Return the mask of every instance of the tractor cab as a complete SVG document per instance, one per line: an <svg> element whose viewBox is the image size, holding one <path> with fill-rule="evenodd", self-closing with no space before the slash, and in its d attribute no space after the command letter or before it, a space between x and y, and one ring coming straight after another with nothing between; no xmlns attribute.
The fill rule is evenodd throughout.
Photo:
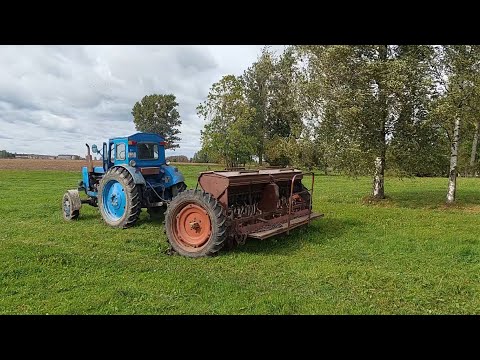
<svg viewBox="0 0 480 360"><path fill-rule="evenodd" d="M82 167L82 179L77 190L84 192L90 198L86 201L92 205L97 206L98 199L104 177L113 172L127 176L133 183L141 188L142 200L142 206L148 209L161 206L172 199L179 192L186 188L183 175L179 172L177 167L171 166L165 160L165 141L162 136L152 133L136 133L130 136L109 139L108 143L104 142L101 152L95 144L91 148L87 143L87 166ZM92 153L101 155L102 166L93 166Z"/></svg>
<svg viewBox="0 0 480 360"><path fill-rule="evenodd" d="M102 156L103 160L103 168L106 172L111 166L128 165L135 168L140 168L141 173L151 172L155 170L145 170L149 168L157 168L166 163L165 158L165 143L164 138L156 134L150 133L137 133L128 137L121 137L110 139L108 143L103 143L103 154L107 154L107 156Z"/></svg>

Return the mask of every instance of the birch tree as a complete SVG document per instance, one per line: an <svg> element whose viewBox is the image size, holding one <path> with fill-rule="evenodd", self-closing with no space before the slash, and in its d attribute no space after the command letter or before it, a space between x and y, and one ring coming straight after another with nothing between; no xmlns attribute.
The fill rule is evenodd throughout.
<svg viewBox="0 0 480 360"><path fill-rule="evenodd" d="M344 46L330 45L328 46L299 46L300 52L306 56L308 78L311 85L310 97L314 92L321 101L316 100L319 134L324 135L325 131L332 139L327 147L331 154L327 159L340 169L359 174L369 173L373 176L372 197L376 199L383 199L385 195L384 181L387 151L398 129L402 128L402 123L410 121L411 115L405 116L407 99L417 96L410 86L411 82L421 71L413 72L412 67L427 66L422 63L429 61L429 48L413 47L409 49L391 45L366 45ZM418 105L412 104L409 111L417 111Z"/></svg>
<svg viewBox="0 0 480 360"><path fill-rule="evenodd" d="M475 115L476 105L480 98L478 87L480 83L480 45L448 45L438 47L436 64L439 95L434 113L437 122L443 127L450 142L450 161L446 199L447 204L455 203L459 162L459 151L461 139L465 136L462 132L472 120L472 111ZM474 140L472 146L476 145ZM477 151L472 149L472 153Z"/></svg>

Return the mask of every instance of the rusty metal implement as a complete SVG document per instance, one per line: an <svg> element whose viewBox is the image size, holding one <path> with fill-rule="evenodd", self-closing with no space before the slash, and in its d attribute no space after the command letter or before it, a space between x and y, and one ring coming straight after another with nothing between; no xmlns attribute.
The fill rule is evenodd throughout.
<svg viewBox="0 0 480 360"><path fill-rule="evenodd" d="M213 195L219 202L224 209L227 220L227 236L237 243L243 243L247 237L263 239L286 232L287 234L294 228L304 225L308 225L312 219L322 217L323 214L312 212L312 200L315 177L313 173L304 173L300 170L292 169L266 169L264 170L213 171L199 173L198 183L203 190ZM311 188L307 189L301 182L305 175L311 175Z"/></svg>

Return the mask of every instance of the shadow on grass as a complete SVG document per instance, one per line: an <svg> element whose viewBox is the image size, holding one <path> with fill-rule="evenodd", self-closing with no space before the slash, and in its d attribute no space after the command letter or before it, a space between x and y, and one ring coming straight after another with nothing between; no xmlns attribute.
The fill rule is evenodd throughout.
<svg viewBox="0 0 480 360"><path fill-rule="evenodd" d="M145 209L142 209L142 211L138 220L137 223L139 225L146 223L146 224L153 223L163 224L164 218L165 220L164 214L158 214L153 217L150 216ZM82 220L89 221L93 219L102 219L102 217L100 211L94 213L88 212L90 213L83 213L81 212L79 217L78 220Z"/></svg>
<svg viewBox="0 0 480 360"><path fill-rule="evenodd" d="M101 215L98 211L98 213L82 213L80 209L80 215L76 221L81 221L83 220L88 221L94 219L101 219Z"/></svg>
<svg viewBox="0 0 480 360"><path fill-rule="evenodd" d="M248 238L246 244L235 248L231 250L222 251L222 255L226 256L236 253L251 253L269 255L290 255L296 251L300 250L304 246L308 244L322 244L340 237L346 232L351 231L353 228L361 226L363 223L359 220L331 218L323 218L318 220L314 220L309 226L300 227L292 230L289 235L285 233L262 240Z"/></svg>
<svg viewBox="0 0 480 360"><path fill-rule="evenodd" d="M154 224L158 224L163 225L164 223L165 218L164 214L162 215L156 215L152 217L149 215L145 215L145 216L140 218L138 222L141 223L151 224L150 223Z"/></svg>
<svg viewBox="0 0 480 360"><path fill-rule="evenodd" d="M379 201L370 201L366 198L362 199L362 203L374 206L385 207L398 207L414 209L434 209L445 210L449 209L468 210L476 212L480 212L480 189L477 191L468 189L457 191L457 198L455 204L450 205L446 205L446 190L440 189L429 190L391 191L387 193L387 198Z"/></svg>

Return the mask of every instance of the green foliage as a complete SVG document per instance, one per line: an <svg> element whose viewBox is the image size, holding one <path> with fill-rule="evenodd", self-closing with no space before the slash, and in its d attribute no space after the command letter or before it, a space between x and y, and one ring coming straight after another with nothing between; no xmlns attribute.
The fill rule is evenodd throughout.
<svg viewBox="0 0 480 360"><path fill-rule="evenodd" d="M229 142L240 154L230 154L232 164L240 164L254 157L261 163L264 159L271 165L290 165L358 175L374 174L376 157L386 158L385 168L389 173L404 176L444 176L448 174L450 144L453 133L453 120L457 115L462 117L459 170L466 174L479 170L478 160L472 168L469 163L473 149L473 137L478 128L479 80L479 47L475 45L435 46L423 45L302 45L288 47L278 56L265 46L258 59L233 83L238 100L233 107L246 116L236 116L243 121L236 120L220 125L217 117L205 130L202 152L210 157L209 161L226 161L225 148ZM211 110L198 113L205 119L213 117ZM230 134L242 135L242 143L235 143ZM216 114L224 110L217 106Z"/></svg>
<svg viewBox="0 0 480 360"><path fill-rule="evenodd" d="M277 56L266 47L256 62L244 72L242 78L245 88L248 104L255 109L255 119L252 123L249 131L254 135L256 140L255 153L261 165L264 157L271 164L291 164L291 155L284 154L277 158L271 158L268 154L282 153L282 149L271 149L272 146L284 147L284 144L290 142L289 138L299 138L303 130L302 116L303 112L299 97L297 59L293 47L288 47L283 54Z"/></svg>
<svg viewBox="0 0 480 360"><path fill-rule="evenodd" d="M387 163L390 169L403 176L446 176L448 172L449 160L448 156L449 144L443 130L432 120L431 111L434 104L431 99L435 97L435 72L432 66L435 60L435 54L433 46L415 46L401 45L397 47L398 60L402 62L404 82L401 92L396 94L398 100L397 107L397 119L394 130L388 142L387 155Z"/></svg>
<svg viewBox="0 0 480 360"><path fill-rule="evenodd" d="M191 162L196 163L210 163L212 162L208 155L204 149L201 149L197 152L195 152L191 160Z"/></svg>
<svg viewBox="0 0 480 360"><path fill-rule="evenodd" d="M237 167L250 161L255 151L255 137L250 131L255 114L255 109L249 105L246 99L245 91L242 80L232 75L227 75L212 86L205 102L197 107L198 115L203 118L206 122L204 129L201 133L202 145L202 149L208 157L216 162L224 163L228 167Z"/></svg>
<svg viewBox="0 0 480 360"><path fill-rule="evenodd" d="M294 164L296 164L298 167L305 168L310 171L316 169L320 169L326 173L328 172L328 166L325 159L324 154L321 150L320 146L313 140L307 137L303 137L297 141L296 146L296 150Z"/></svg>
<svg viewBox="0 0 480 360"><path fill-rule="evenodd" d="M296 142L294 138L292 137L285 138L278 135L275 135L270 139L266 141L265 157L271 166L281 166L283 167L294 163L295 159L295 152Z"/></svg>
<svg viewBox="0 0 480 360"><path fill-rule="evenodd" d="M256 142L255 147L255 154L259 160L261 165L266 150L266 146L265 142L267 138L269 115L269 100L271 96L271 90L270 90L273 74L275 70L274 55L266 48L264 48L258 60L244 72L243 77L248 104L255 109L255 116L252 122L249 130L255 137Z"/></svg>
<svg viewBox="0 0 480 360"><path fill-rule="evenodd" d="M165 149L171 149L178 148L180 137L176 136L181 132L178 128L182 123L177 107L176 97L172 94L160 95L154 94L143 97L141 101L135 103L132 112L136 129L142 132L149 132L156 133L164 137L166 142Z"/></svg>
<svg viewBox="0 0 480 360"><path fill-rule="evenodd" d="M443 133L449 146L444 151L447 155L450 151L450 144L453 140L454 125L456 117L460 119L460 139L458 159L458 171L464 175L473 174L479 170L478 155L472 167L470 163L474 134L477 130L479 120L480 102L480 45L446 45L438 48L434 68L437 73L438 89L435 99L432 104L431 120ZM478 149L473 149L476 154Z"/></svg>
<svg viewBox="0 0 480 360"><path fill-rule="evenodd" d="M375 171L374 162L376 157L386 158L386 167L403 176L420 175L444 175L448 169L448 158L445 152L449 147L445 134L429 115L435 95L436 75L434 70L435 50L433 46L413 45L375 45L359 46L298 46L297 49L306 65L305 70L307 80L303 88L304 98L308 100L306 105L311 113L316 142L328 166L354 175L371 174Z"/></svg>
<svg viewBox="0 0 480 360"><path fill-rule="evenodd" d="M268 160L269 165L274 166L293 166L309 170L320 169L327 173L327 166L320 149L312 139L305 137L297 139L292 136L286 138L277 135L266 142L266 149L265 156Z"/></svg>
<svg viewBox="0 0 480 360"><path fill-rule="evenodd" d="M11 153L5 150L0 150L0 159L3 158L15 158L15 154L13 153Z"/></svg>
<svg viewBox="0 0 480 360"><path fill-rule="evenodd" d="M143 209L138 225L126 230L112 228L104 224L97 208L83 205L79 221L70 223L63 221L59 204L65 189L74 188L80 177L79 172L1 170L0 174L1 214L0 233L0 314L479 314L480 304L479 291L480 242L478 238L478 219L480 211L480 178L459 178L458 204L454 207L443 207L445 178L389 179L389 200L373 205L363 205L362 198L370 187L370 178L355 179L339 176L316 176L313 203L314 211L326 213L324 218L312 221L309 227L293 230L290 234L261 241L249 239L246 245L212 258L192 259L166 255L167 245L162 223L151 219ZM199 172L207 166L178 165L190 188L195 186ZM310 186L307 176L303 184Z"/></svg>

